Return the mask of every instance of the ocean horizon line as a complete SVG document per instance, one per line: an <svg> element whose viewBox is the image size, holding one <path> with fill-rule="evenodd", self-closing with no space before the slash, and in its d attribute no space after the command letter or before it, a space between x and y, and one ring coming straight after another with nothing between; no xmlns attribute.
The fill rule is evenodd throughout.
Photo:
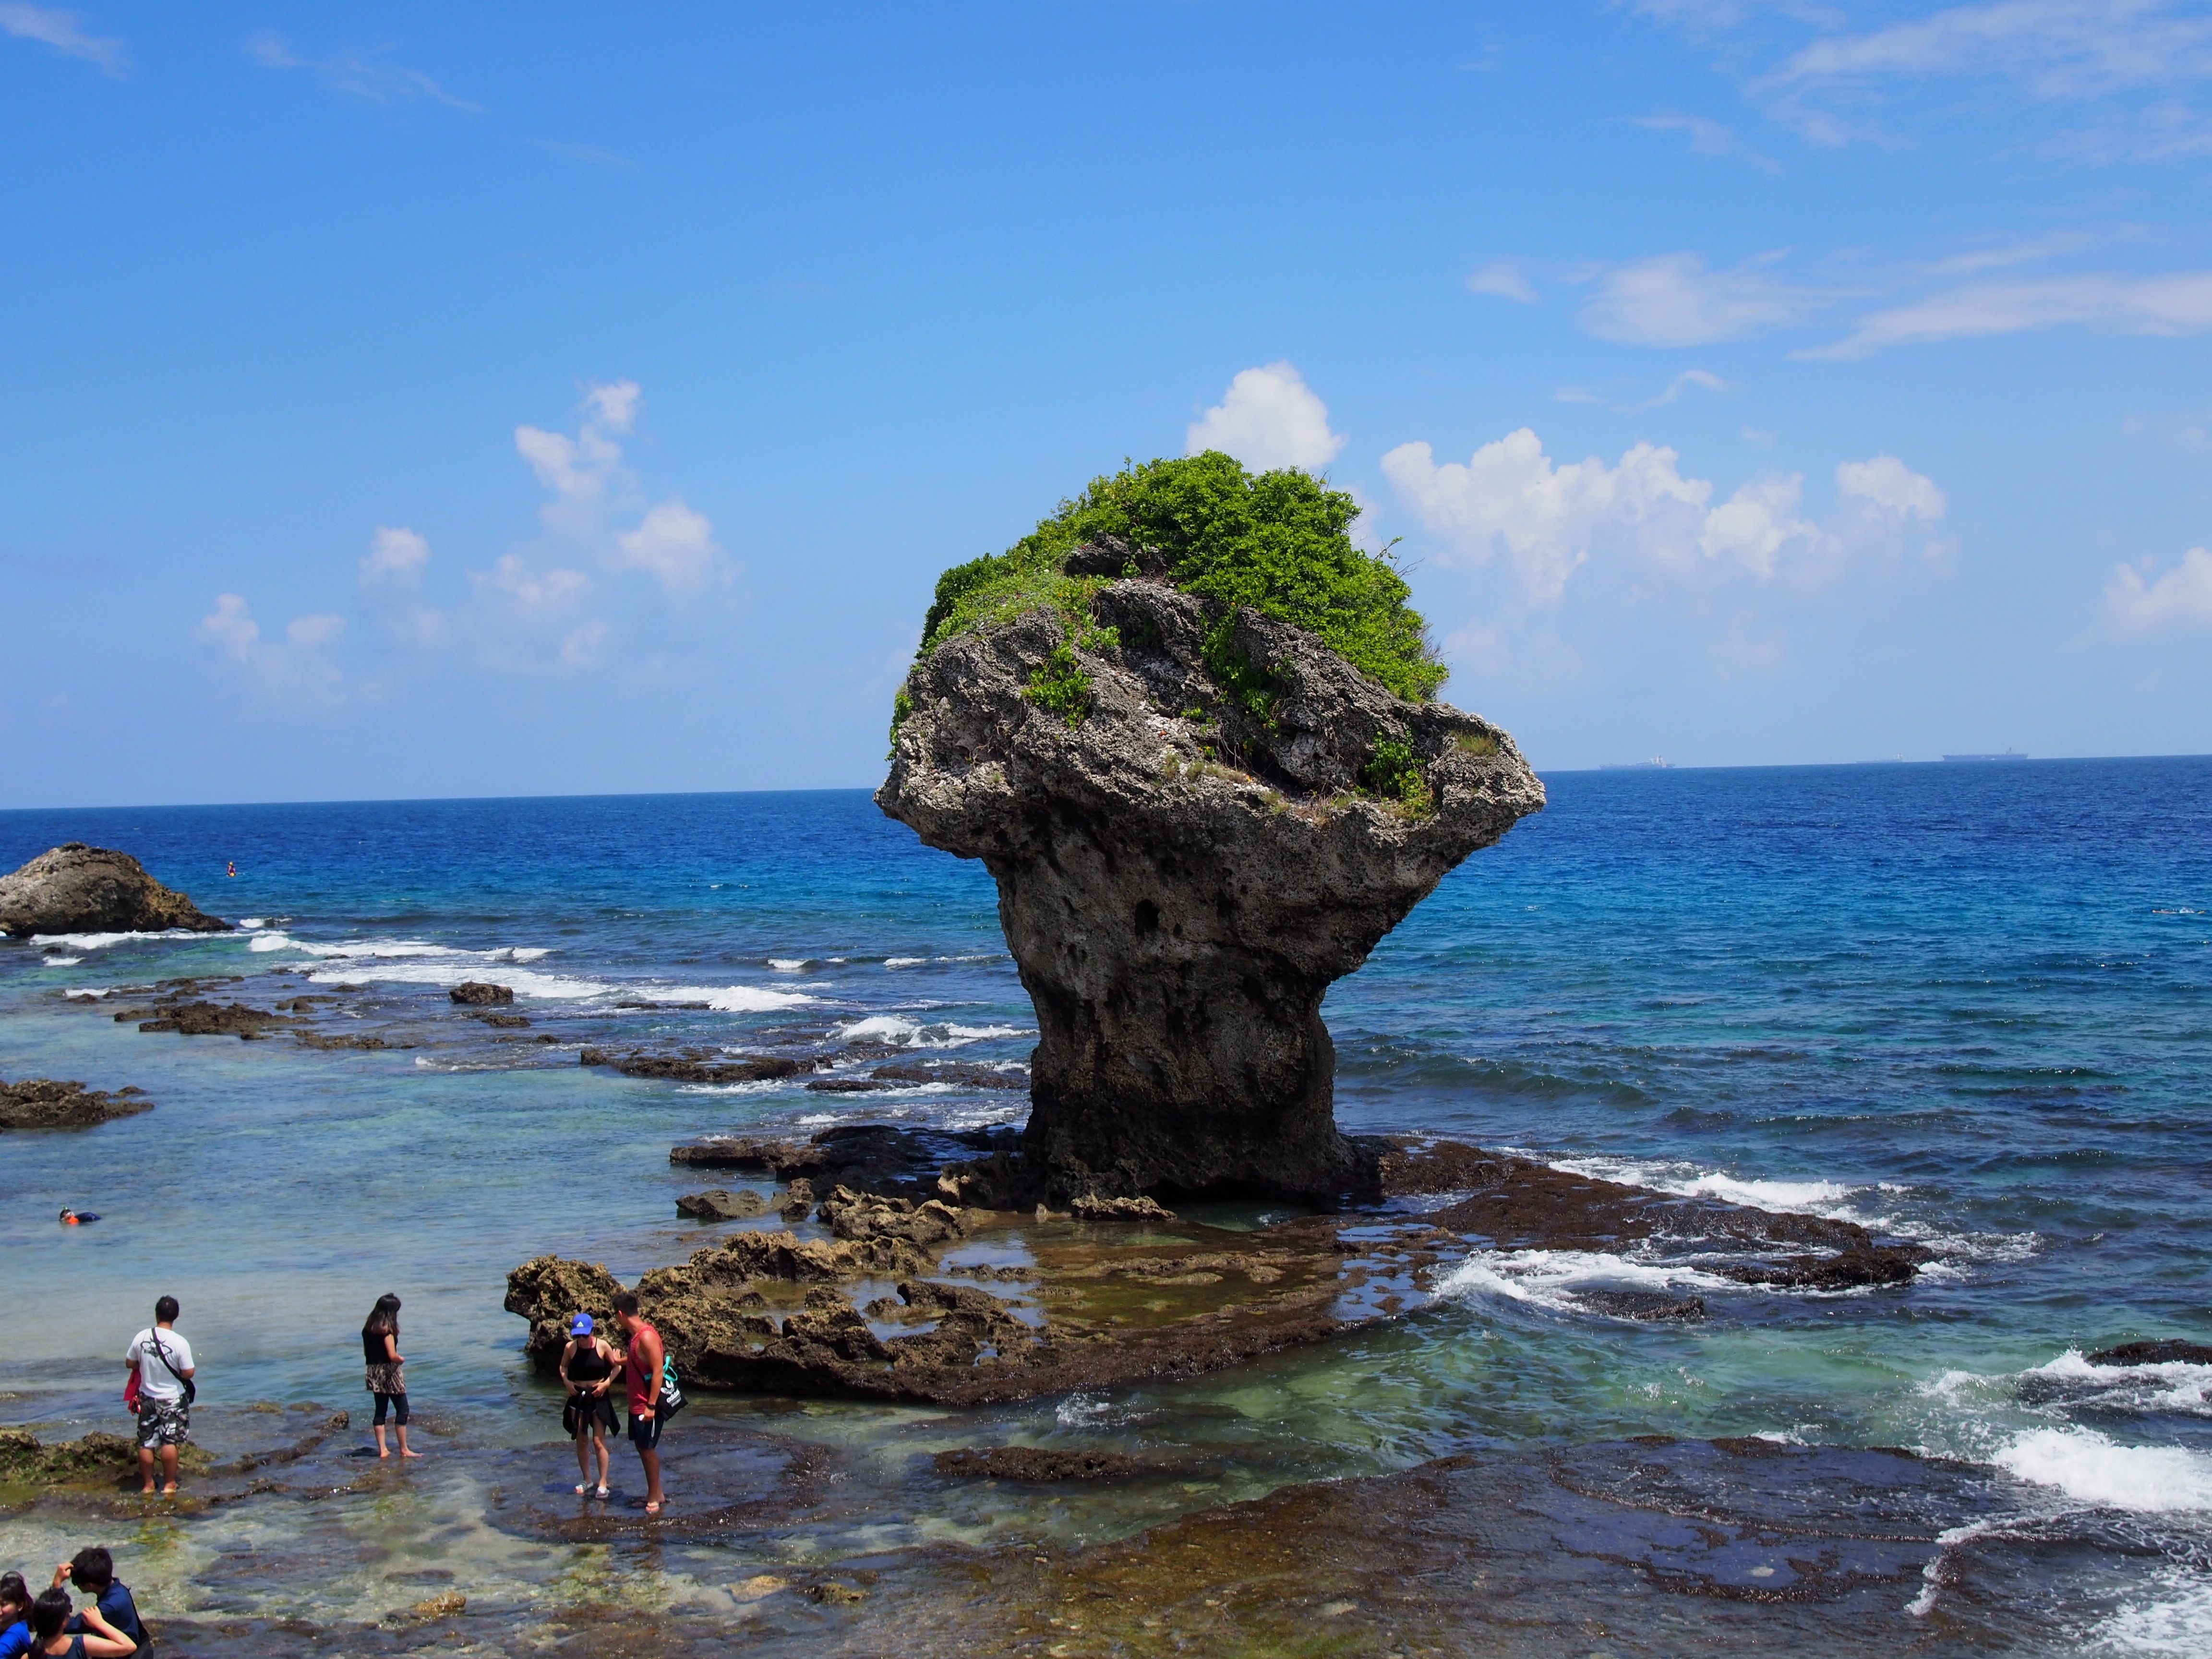
<svg viewBox="0 0 2212 1659"><path fill-rule="evenodd" d="M277 810L308 806L455 805L495 803L568 802L808 796L872 793L880 783L793 787L548 792L461 795L315 796L287 799L156 800L71 803L0 806L0 817L74 811L207 811L233 809ZM1604 763L1576 766L1536 767L1542 776L1665 772L1730 773L1859 769L1883 766L1943 766L1972 762L1932 756L1825 761L1712 763L1689 761ZM2008 765L2091 764L2212 759L2212 753L2183 751L2168 753L2007 756Z"/></svg>

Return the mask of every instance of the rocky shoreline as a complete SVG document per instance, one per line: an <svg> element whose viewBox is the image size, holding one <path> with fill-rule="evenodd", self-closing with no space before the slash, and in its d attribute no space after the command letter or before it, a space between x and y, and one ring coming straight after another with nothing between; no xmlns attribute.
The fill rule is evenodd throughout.
<svg viewBox="0 0 2212 1659"><path fill-rule="evenodd" d="M757 1176L771 1191L718 1194L729 1212L761 1217L677 1265L651 1269L633 1287L690 1386L741 1394L840 1397L975 1407L1146 1380L1190 1377L1414 1314L1434 1300L1438 1279L1476 1249L1643 1249L1657 1259L1729 1258L1713 1271L1746 1287L1827 1292L1907 1285L1929 1256L1923 1246L1878 1239L1857 1224L1659 1194L1448 1141L1409 1139L1382 1144L1374 1202L1233 1228L1182 1218L1151 1200L1085 1199L1069 1210L1006 1207L1015 1139L1005 1131L952 1134L878 1125L842 1127L799 1141L740 1137L674 1147L672 1164ZM505 1307L531 1322L526 1350L541 1374L554 1370L575 1312L606 1318L623 1285L602 1267L546 1255L510 1273ZM1584 1293L1589 1310L1629 1320L1695 1321L1707 1316L1703 1299L1601 1289Z"/></svg>

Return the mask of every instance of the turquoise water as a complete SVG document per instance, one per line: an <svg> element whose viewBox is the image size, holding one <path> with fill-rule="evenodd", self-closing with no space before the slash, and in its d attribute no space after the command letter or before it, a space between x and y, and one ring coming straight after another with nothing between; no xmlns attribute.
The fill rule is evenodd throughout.
<svg viewBox="0 0 2212 1659"><path fill-rule="evenodd" d="M2131 1548L2051 1567L2051 1647L2202 1653L2212 1641L2212 1368L2088 1369L2081 1353L2133 1336L2212 1338L2212 761L2184 760L1568 775L1547 779L1551 807L1455 872L1328 1001L1347 1128L1436 1131L1648 1184L1850 1218L1930 1246L1936 1262L1910 1291L1830 1297L1759 1291L1631 1258L1472 1253L1437 1309L1351 1341L1182 1387L1044 1402L991 1416L707 1402L691 1420L779 1425L888 1467L921 1448L1054 1436L1236 1448L1224 1473L1188 1492L980 1500L821 1522L800 1548L1018 1538L1094 1539L1292 1479L1389 1471L1443 1452L1657 1433L1919 1447L2009 1471L2013 1522L2085 1538L2122 1526ZM411 1388L448 1460L425 1480L422 1527L453 1528L470 1502L465 1455L514 1455L556 1431L500 1303L507 1268L545 1250L603 1261L623 1278L697 1248L701 1229L674 1219L668 1146L705 1131L902 1117L976 1125L1019 1115L1019 1096L933 1088L842 1100L775 1085L721 1090L621 1079L575 1064L585 1042L891 1039L925 1054L1018 1063L1033 1035L983 872L924 848L858 793L0 813L0 869L71 837L127 848L210 909L262 925L216 939L76 939L0 947L0 1072L144 1087L157 1109L83 1134L8 1135L0 1236L18 1306L0 1373L12 1420L111 1426L115 1361L155 1294L179 1295L211 1406L264 1397L359 1405L357 1322L380 1291L403 1295ZM426 1046L373 1054L139 1033L99 1007L160 976L282 970L373 1024L415 1022ZM1580 1313L1565 1293L1601 1283L1697 1289L1714 1314L1702 1327L1644 1327ZM501 1033L453 1016L443 988L469 976L514 984L530 1030ZM161 1585L185 1612L214 1595L198 1571L223 1535L204 1528ZM377 1605L378 1586L326 1571L308 1598L319 1617ZM479 1524L467 1534L512 1577L547 1577ZM0 1522L0 1550L35 1555L52 1541L25 1518ZM102 1212L95 1228L57 1228L62 1204ZM270 1615L296 1585L240 1604ZM678 997L711 1009L617 1009Z"/></svg>

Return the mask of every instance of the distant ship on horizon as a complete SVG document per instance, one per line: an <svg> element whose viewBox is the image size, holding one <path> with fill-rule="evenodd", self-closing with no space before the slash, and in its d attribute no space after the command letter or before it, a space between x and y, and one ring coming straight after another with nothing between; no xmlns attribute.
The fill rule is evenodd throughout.
<svg viewBox="0 0 2212 1659"><path fill-rule="evenodd" d="M1656 756L1647 760L1628 763L1601 763L1599 769L1603 770L1663 769L1672 769L1672 764L1662 757Z"/></svg>
<svg viewBox="0 0 2212 1659"><path fill-rule="evenodd" d="M2021 751L2008 748L2005 752L1946 754L1941 757L1945 763L1982 763L2025 760L2029 757Z"/></svg>

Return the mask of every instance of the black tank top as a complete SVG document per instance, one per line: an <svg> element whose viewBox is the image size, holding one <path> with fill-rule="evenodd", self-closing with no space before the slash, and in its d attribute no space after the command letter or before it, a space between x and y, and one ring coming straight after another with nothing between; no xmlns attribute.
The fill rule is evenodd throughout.
<svg viewBox="0 0 2212 1659"><path fill-rule="evenodd" d="M573 1383L595 1383L611 1375L614 1366L602 1355L596 1340L580 1340L574 1354L568 1363L568 1375Z"/></svg>
<svg viewBox="0 0 2212 1659"><path fill-rule="evenodd" d="M362 1340L365 1358L370 1364L390 1364L390 1355L386 1348L386 1335L396 1337L396 1333L371 1333L364 1331Z"/></svg>

